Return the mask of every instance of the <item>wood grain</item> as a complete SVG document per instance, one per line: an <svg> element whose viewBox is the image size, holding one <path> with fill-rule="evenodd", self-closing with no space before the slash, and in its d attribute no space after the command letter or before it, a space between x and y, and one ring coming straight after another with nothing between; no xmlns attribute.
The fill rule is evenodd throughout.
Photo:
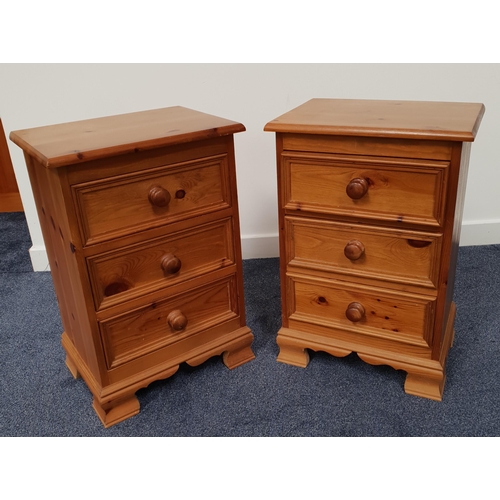
<svg viewBox="0 0 500 500"><path fill-rule="evenodd" d="M398 139L388 140L381 137L369 137L318 135L291 133L277 133L276 136L282 136L283 150L290 151L336 153L341 154L365 156L382 156L394 158L449 160L453 143L449 141L424 140Z"/></svg>
<svg viewBox="0 0 500 500"><path fill-rule="evenodd" d="M187 229L183 231L105 253L87 259L96 309L112 306L142 295L148 291L169 287L220 268L234 265L235 261L233 245L232 222L229 217L216 222ZM162 258L170 252L180 260L181 265L179 271L173 274L166 273L162 266ZM203 240L203 245L198 244Z"/></svg>
<svg viewBox="0 0 500 500"><path fill-rule="evenodd" d="M398 342L406 343L429 348L434 317L434 297L418 296L394 292L370 287L308 279L300 276L291 277L295 308L289 318L323 326L329 326L346 331L352 331L367 336L378 337ZM351 303L360 303L366 312L364 316L355 322L350 321L346 316L346 311Z"/></svg>
<svg viewBox="0 0 500 500"><path fill-rule="evenodd" d="M110 369L190 336L238 316L238 304L230 300L234 295L230 287L234 287L234 279L219 283L211 284L200 289L196 290L157 302L117 318L113 318L100 324L102 338L105 348L107 363ZM187 327L178 329L169 326L169 315L174 311L179 311L186 319Z"/></svg>
<svg viewBox="0 0 500 500"><path fill-rule="evenodd" d="M420 101L385 101L334 99L311 99L311 100L271 121L265 126L264 131L295 133L319 134L323 135L368 136L380 137L461 141L473 141L485 110L483 103L424 102Z"/></svg>
<svg viewBox="0 0 500 500"><path fill-rule="evenodd" d="M47 168L55 168L67 165L159 148L161 147L229 135L246 130L242 124L218 117L179 106L172 107L53 125L10 132L10 139Z"/></svg>
<svg viewBox="0 0 500 500"><path fill-rule="evenodd" d="M375 279L379 281L392 281L403 284L411 284L436 290L438 285L439 259L441 248L441 235L437 233L409 231L365 225L351 225L344 223L297 217L286 217L287 251L287 261L290 266L324 271L328 273L335 272L348 275L350 280L356 280L356 276ZM348 259L344 252L346 244L354 239L359 240L364 246L364 254L355 260Z"/></svg>
<svg viewBox="0 0 500 500"><path fill-rule="evenodd" d="M103 180L73 185L74 197L81 223L81 230L86 245L93 244L156 226L163 225L230 207L227 175L228 164L225 156L205 159L178 165L169 165L162 168L114 177ZM170 202L164 206L152 205L149 198L150 189L155 186L165 187L171 194Z"/></svg>
<svg viewBox="0 0 500 500"><path fill-rule="evenodd" d="M408 372L405 388L406 393L441 401L444 387L446 358L453 339L455 311L452 297L470 146L476 135L484 112L483 104L314 99L266 124L265 130L276 132L278 184L282 310L282 326L277 335L278 361L304 367L309 363L308 349L343 357L354 351L367 363L388 365Z"/></svg>
<svg viewBox="0 0 500 500"><path fill-rule="evenodd" d="M285 209L360 217L378 220L382 219L400 223L413 223L438 226L442 222L447 173L449 162L413 161L394 160L389 158L349 157L330 155L291 154L283 155L283 163L286 170L286 180L284 196ZM351 199L345 191L352 179L364 178L368 185L368 192L361 199Z"/></svg>
<svg viewBox="0 0 500 500"><path fill-rule="evenodd" d="M0 118L0 212L23 212L23 207L10 155L2 122Z"/></svg>
<svg viewBox="0 0 500 500"><path fill-rule="evenodd" d="M156 380L172 376L183 362L195 365L219 354L229 369L255 358L251 347L253 335L245 323L244 298L235 169L233 133L244 130L244 125L177 107L162 110L13 132L10 137L23 148L48 255L64 328L62 340L67 356L66 363L72 375L82 377L93 394L93 408L106 428L139 413L140 407L134 392Z"/></svg>

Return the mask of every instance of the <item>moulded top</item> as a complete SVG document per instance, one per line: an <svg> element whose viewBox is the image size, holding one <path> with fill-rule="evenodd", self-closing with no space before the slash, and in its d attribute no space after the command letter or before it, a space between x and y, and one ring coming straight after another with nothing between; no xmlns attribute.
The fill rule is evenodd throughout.
<svg viewBox="0 0 500 500"><path fill-rule="evenodd" d="M264 130L274 132L379 137L460 141L473 142L485 110L484 104L478 103L432 102L418 101L395 101L332 99L311 99L311 100L267 123Z"/></svg>
<svg viewBox="0 0 500 500"><path fill-rule="evenodd" d="M10 139L27 153L35 158L48 169L86 161L94 160L131 152L184 143L232 134L245 131L245 127L240 123L179 106L65 123L10 132Z"/></svg>

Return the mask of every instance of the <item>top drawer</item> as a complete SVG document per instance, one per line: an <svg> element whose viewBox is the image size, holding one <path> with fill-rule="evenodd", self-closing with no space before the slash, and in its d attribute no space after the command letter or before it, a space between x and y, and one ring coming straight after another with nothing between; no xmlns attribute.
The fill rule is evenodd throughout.
<svg viewBox="0 0 500 500"><path fill-rule="evenodd" d="M344 216L351 216L388 221L414 223L432 226L441 226L443 221L444 204L449 161L413 160L370 157L291 153L284 152L282 157L283 173L283 184L282 203L285 209L306 211Z"/></svg>
<svg viewBox="0 0 500 500"><path fill-rule="evenodd" d="M228 187L228 169L227 154L215 156L156 168L74 185L72 187L82 238L84 245L90 245L161 225L204 214L230 206L230 195Z"/></svg>

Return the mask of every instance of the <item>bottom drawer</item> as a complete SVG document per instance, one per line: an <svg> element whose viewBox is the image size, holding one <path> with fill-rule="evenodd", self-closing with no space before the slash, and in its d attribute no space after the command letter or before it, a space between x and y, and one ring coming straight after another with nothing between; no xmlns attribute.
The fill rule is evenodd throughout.
<svg viewBox="0 0 500 500"><path fill-rule="evenodd" d="M388 290L342 283L334 283L299 277L288 277L289 300L289 319L294 320L385 339L425 347L429 347L432 337L432 331L436 298L399 293Z"/></svg>
<svg viewBox="0 0 500 500"><path fill-rule="evenodd" d="M205 286L165 299L116 317L100 322L100 331L108 369L114 368L139 357L234 318L239 316L235 277L232 276Z"/></svg>

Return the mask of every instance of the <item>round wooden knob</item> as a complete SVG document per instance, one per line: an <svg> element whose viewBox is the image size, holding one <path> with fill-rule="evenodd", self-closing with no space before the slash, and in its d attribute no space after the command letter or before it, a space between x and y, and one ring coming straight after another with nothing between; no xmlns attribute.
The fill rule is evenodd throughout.
<svg viewBox="0 0 500 500"><path fill-rule="evenodd" d="M178 272L181 268L181 262L179 258L172 254L166 254L161 261L161 266L164 272L168 274L174 274Z"/></svg>
<svg viewBox="0 0 500 500"><path fill-rule="evenodd" d="M346 188L346 192L349 197L356 200L362 198L367 192L369 186L367 180L363 178L356 178L351 180L348 184Z"/></svg>
<svg viewBox="0 0 500 500"><path fill-rule="evenodd" d="M171 197L170 193L165 189L159 186L153 186L150 190L148 196L149 201L153 206L160 207L164 207L168 205L170 201Z"/></svg>
<svg viewBox="0 0 500 500"><path fill-rule="evenodd" d="M174 310L169 313L167 320L168 323L173 330L180 331L184 329L187 325L187 319L180 310Z"/></svg>
<svg viewBox="0 0 500 500"><path fill-rule="evenodd" d="M357 240L350 240L347 244L344 249L344 253L347 258L352 261L358 260L364 253L365 249L364 244Z"/></svg>
<svg viewBox="0 0 500 500"><path fill-rule="evenodd" d="M348 305L348 306L345 313L347 318L348 319L353 322L359 322L365 315L365 309L363 305L357 302L353 302Z"/></svg>

